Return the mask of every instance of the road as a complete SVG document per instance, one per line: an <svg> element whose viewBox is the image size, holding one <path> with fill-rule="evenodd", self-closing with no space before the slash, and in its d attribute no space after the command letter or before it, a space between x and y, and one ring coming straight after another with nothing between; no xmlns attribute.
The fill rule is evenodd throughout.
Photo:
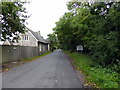
<svg viewBox="0 0 120 90"><path fill-rule="evenodd" d="M50 54L36 60L22 65L14 68L12 70L2 73L2 87L5 88L80 88L82 87L81 82L78 78L77 75L74 70L70 63L69 59L65 53L63 53L60 49L50 53Z"/></svg>

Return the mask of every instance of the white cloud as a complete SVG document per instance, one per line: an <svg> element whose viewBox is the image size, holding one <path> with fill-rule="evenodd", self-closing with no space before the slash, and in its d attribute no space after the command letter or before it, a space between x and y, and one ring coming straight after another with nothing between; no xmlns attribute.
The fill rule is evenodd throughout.
<svg viewBox="0 0 120 90"><path fill-rule="evenodd" d="M31 0L31 3L27 5L26 6L27 10L31 15L31 17L27 20L28 24L27 27L34 31L40 31L44 38L47 38L47 34L54 32L52 30L52 28L56 27L55 26L55 22L58 21L61 16L65 14L64 13L68 11L67 9L67 5L65 4L69 1L67 0Z"/></svg>

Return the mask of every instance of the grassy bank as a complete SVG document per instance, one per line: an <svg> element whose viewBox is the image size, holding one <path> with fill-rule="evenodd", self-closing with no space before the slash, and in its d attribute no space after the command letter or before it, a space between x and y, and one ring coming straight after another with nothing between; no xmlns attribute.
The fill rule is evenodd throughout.
<svg viewBox="0 0 120 90"><path fill-rule="evenodd" d="M101 88L120 88L119 83L118 85L119 79L119 74L110 70L111 69L103 68L100 66L96 66L95 64L89 56L83 54L77 53L73 52L75 53L71 53L66 51L64 52L67 53L73 60L73 64L75 65L77 69L82 71L86 76L86 82L88 82L84 85L91 84L91 86Z"/></svg>

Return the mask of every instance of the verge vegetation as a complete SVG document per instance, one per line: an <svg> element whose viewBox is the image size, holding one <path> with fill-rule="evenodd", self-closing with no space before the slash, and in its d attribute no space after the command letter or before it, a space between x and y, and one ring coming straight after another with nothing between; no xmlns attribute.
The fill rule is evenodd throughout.
<svg viewBox="0 0 120 90"><path fill-rule="evenodd" d="M47 53L37 56L29 58L27 58L19 61L32 61L44 56L45 56L51 53L51 51L48 51Z"/></svg>
<svg viewBox="0 0 120 90"><path fill-rule="evenodd" d="M91 57L87 55L75 52L71 52L73 53L67 51L63 51L69 55L67 56L69 56L73 59L73 63L77 69L83 72L86 76L86 81L84 85L86 86L89 85L93 87L100 88L120 88L119 83L119 74L117 72L113 71L109 68L105 68L105 66L103 69L103 67L99 65L100 66L96 66L94 62L93 62Z"/></svg>

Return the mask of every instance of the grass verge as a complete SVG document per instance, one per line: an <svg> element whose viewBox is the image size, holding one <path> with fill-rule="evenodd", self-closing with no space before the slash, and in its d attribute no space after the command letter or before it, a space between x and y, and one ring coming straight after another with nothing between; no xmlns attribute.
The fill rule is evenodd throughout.
<svg viewBox="0 0 120 90"><path fill-rule="evenodd" d="M51 53L51 51L50 51L46 53L41 55L29 58L25 58L25 59L19 61L31 61L36 60L36 59L47 55Z"/></svg>
<svg viewBox="0 0 120 90"><path fill-rule="evenodd" d="M69 55L67 56L69 56L73 59L73 63L77 69L83 72L86 76L86 81L84 85L85 86L89 85L90 86L97 88L120 88L119 83L118 85L119 79L119 74L110 70L111 69L103 68L100 66L96 66L95 64L89 56L83 54L77 53L75 52L71 53L67 51L63 51Z"/></svg>

